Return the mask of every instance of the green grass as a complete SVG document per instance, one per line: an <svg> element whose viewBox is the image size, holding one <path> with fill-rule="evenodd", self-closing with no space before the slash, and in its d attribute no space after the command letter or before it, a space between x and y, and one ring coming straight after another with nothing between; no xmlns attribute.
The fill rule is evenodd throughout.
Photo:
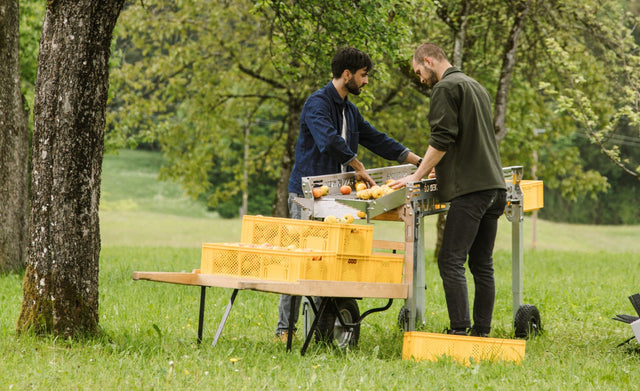
<svg viewBox="0 0 640 391"><path fill-rule="evenodd" d="M637 243L640 226L611 227L577 226L538 221L538 249L531 249L530 217L525 220L525 301L539 307L546 333L527 342L525 361L520 366L508 363L484 363L466 367L444 359L436 363L401 360L403 334L396 325L401 301L395 301L391 309L371 315L363 322L359 346L355 350L339 351L313 345L305 357L300 357L301 338L294 340L294 352L286 353L283 345L271 340L277 320L277 294L241 291L217 347L210 344L231 292L221 288L208 288L203 345L195 345L200 288L131 280L132 271L189 271L199 266L201 242L238 241L240 233L240 220L223 220L205 212L201 205L184 197L174 184L156 183L156 171L160 161L157 154L125 151L105 159L101 208L100 319L103 336L77 341L16 335L14 328L20 310L22 275L0 276L0 389L29 390L58 389L150 390L215 389L244 390L266 389L427 390L509 389L558 390L629 390L640 384L640 351L636 342L616 349L616 345L633 335L629 326L610 319L617 313L634 313L626 296L640 291L640 249ZM492 337L507 338L512 336L510 223L502 219L495 258L498 289ZM426 322L424 331L439 332L447 325L447 315L436 265L427 261ZM401 223L376 223L374 231L377 238L404 239ZM429 217L426 223L426 254L432 252L433 224ZM383 300L360 300L361 311L383 304Z"/></svg>

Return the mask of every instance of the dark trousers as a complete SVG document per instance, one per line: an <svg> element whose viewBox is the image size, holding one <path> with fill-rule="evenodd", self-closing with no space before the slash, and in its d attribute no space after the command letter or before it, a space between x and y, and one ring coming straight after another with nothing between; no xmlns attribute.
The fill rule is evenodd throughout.
<svg viewBox="0 0 640 391"><path fill-rule="evenodd" d="M450 321L450 329L467 329L471 327L467 283L465 275L465 264L468 256L469 268L475 283L475 292L473 308L473 328L479 332L490 333L495 294L493 260L492 256L497 229L498 218L502 215L506 204L506 190L496 189L467 194L451 200L444 231L442 246L438 258L438 265L443 284Z"/></svg>

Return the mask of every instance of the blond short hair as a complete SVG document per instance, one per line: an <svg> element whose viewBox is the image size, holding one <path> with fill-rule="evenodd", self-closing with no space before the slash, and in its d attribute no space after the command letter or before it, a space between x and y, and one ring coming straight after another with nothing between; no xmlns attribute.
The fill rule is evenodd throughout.
<svg viewBox="0 0 640 391"><path fill-rule="evenodd" d="M424 57L430 57L434 58L439 61L448 61L447 57L442 48L436 44L430 43L424 43L417 48L414 53L413 59L415 62L420 64L424 62Z"/></svg>

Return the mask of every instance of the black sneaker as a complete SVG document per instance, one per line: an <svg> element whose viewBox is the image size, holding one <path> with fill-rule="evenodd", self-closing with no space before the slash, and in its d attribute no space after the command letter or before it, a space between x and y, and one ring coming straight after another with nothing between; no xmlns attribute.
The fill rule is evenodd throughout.
<svg viewBox="0 0 640 391"><path fill-rule="evenodd" d="M445 329L445 333L451 335L467 336L468 335L466 330L464 329Z"/></svg>
<svg viewBox="0 0 640 391"><path fill-rule="evenodd" d="M470 332L470 336L487 338L489 335L489 333L485 333L477 331L475 328L471 328Z"/></svg>

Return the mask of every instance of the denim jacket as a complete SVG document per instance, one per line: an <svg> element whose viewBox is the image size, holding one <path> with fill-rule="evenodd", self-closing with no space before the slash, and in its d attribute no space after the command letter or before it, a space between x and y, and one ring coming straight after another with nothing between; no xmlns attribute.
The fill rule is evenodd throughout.
<svg viewBox="0 0 640 391"><path fill-rule="evenodd" d="M330 81L326 86L310 95L303 106L300 122L300 130L295 151L295 161L288 187L290 193L302 194L301 177L332 174L341 172L341 166L347 165L356 157L359 144L388 160L396 160L401 163L406 159L410 150L385 134L377 130L364 119L355 105L346 98L342 99ZM347 142L341 137L343 108L347 124ZM347 170L353 170L348 165Z"/></svg>

